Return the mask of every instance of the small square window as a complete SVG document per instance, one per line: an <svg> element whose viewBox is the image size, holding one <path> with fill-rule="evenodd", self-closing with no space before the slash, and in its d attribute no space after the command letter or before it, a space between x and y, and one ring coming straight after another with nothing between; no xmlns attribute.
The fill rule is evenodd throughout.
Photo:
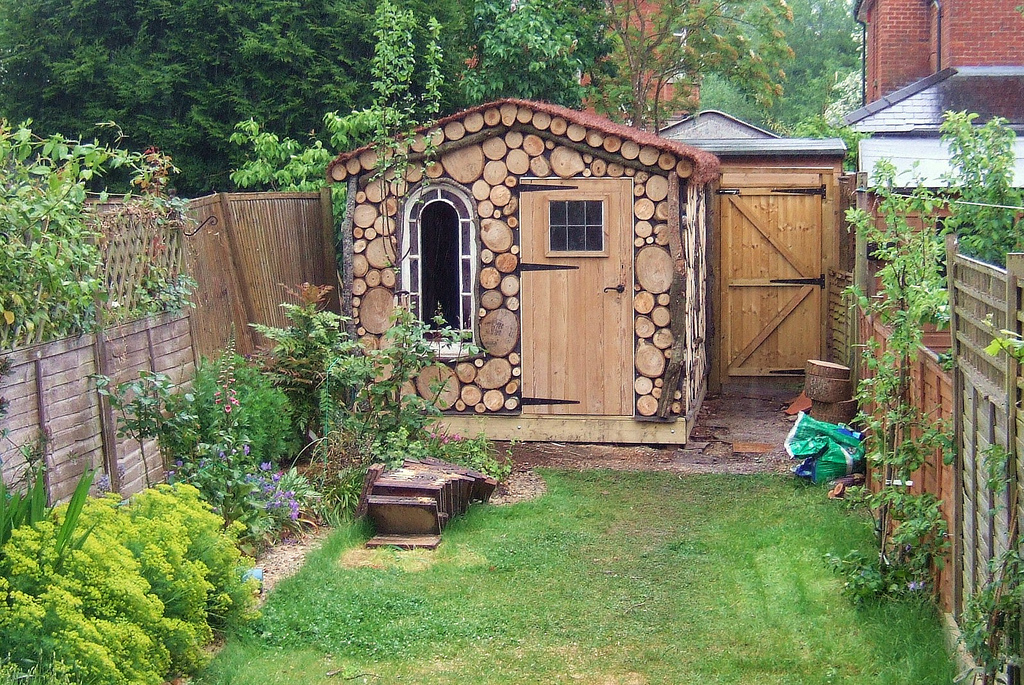
<svg viewBox="0 0 1024 685"><path fill-rule="evenodd" d="M558 201L552 200L549 204L549 250L555 252L600 252L604 251L603 236L603 203L599 200L578 200Z"/></svg>

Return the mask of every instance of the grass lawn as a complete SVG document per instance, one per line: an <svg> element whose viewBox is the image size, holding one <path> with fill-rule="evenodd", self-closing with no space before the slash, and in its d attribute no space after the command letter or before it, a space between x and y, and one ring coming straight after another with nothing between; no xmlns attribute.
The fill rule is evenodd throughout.
<svg viewBox="0 0 1024 685"><path fill-rule="evenodd" d="M824 567L823 554L871 544L864 520L825 498L824 490L781 476L684 476L662 473L544 471L549 493L537 501L505 507L477 506L445 531L443 545L434 553L362 550L368 532L363 526L338 530L298 575L279 584L264 609L263 618L245 634L231 638L199 682L214 684L331 683L779 683L951 683L955 674L944 648L937 614L926 604L893 604L855 610L839 593L840 581Z"/></svg>

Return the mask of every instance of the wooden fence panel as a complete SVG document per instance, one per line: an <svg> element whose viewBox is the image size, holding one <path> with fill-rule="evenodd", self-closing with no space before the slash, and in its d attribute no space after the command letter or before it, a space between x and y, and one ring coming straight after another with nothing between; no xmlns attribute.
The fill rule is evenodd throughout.
<svg viewBox="0 0 1024 685"><path fill-rule="evenodd" d="M11 373L0 379L0 393L10 404L2 425L10 430L7 440L0 443L0 472L6 483L15 483L23 476L27 463L22 447L37 447L46 466L48 491L53 502L69 498L84 470L101 467L106 473L113 489L124 494L139 492L147 483L163 480L162 466L156 441L145 443L146 464L142 463L140 446L134 441L115 438L116 419L105 399L98 394L92 374L104 373L116 383L137 379L139 370L165 372L176 385L193 378L195 366L188 321L186 317L164 314L113 327L94 335L85 335L16 350L5 355L12 363Z"/></svg>
<svg viewBox="0 0 1024 685"><path fill-rule="evenodd" d="M225 193L192 200L190 208L201 227L189 240L188 263L190 273L199 284L193 321L193 338L197 355L211 356L226 346L234 329L237 350L244 354L252 353L261 341L249 326L250 322L281 327L287 323L279 304L290 300L286 290L306 282L335 287L327 306L333 311L339 311L337 267L333 242L333 220L328 192L320 193Z"/></svg>
<svg viewBox="0 0 1024 685"><path fill-rule="evenodd" d="M837 271L829 268L828 278L827 309L827 342L828 360L845 365L853 365L857 361L853 358L854 348L852 344L854 333L852 327L856 311L852 297L846 294L847 289L853 284L853 272Z"/></svg>

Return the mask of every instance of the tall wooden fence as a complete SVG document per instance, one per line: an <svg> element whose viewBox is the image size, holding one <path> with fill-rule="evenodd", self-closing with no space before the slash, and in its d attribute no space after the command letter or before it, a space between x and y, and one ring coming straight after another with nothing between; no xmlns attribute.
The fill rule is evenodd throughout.
<svg viewBox="0 0 1024 685"><path fill-rule="evenodd" d="M104 471L110 488L123 494L134 494L151 482L161 481L164 475L157 444L151 440L142 445L116 436L117 419L106 398L99 396L92 374L105 374L118 383L135 379L142 370L166 373L175 384L187 381L194 375L194 356L187 317L163 314L109 328L100 332L23 348L2 355L11 362L11 371L0 379L0 396L9 402L8 415L0 420L0 427L9 430L6 438L0 441L0 473L6 483L15 484L27 467L26 452L33 453L45 464L48 490L52 501L62 500L71 495L82 472L98 467Z"/></svg>
<svg viewBox="0 0 1024 685"><path fill-rule="evenodd" d="M1005 270L957 254L951 242L947 263L950 282L954 364L955 430L959 500L958 523L954 561L957 567L955 614L959 615L966 597L978 591L989 579L988 562L1008 548L1012 520L1023 515L1019 490L1024 472L1024 413L1020 402L1024 381L1018 364L1008 354L990 355L984 350L1000 331L1009 330L1019 335L1024 332L1022 281L1024 277L1024 254L1009 254ZM1008 485L994 484L989 477L989 461L1000 452L1010 455L1003 476Z"/></svg>
<svg viewBox="0 0 1024 685"><path fill-rule="evenodd" d="M199 225L187 240L187 270L199 285L193 297L192 334L197 355L211 356L225 347L233 333L237 350L243 354L250 354L262 342L248 324L255 323L277 326L287 325L280 303L293 300L286 291L305 282L335 287L327 307L339 312L337 268L334 245L333 217L329 189L319 193L221 193L192 200L189 207Z"/></svg>

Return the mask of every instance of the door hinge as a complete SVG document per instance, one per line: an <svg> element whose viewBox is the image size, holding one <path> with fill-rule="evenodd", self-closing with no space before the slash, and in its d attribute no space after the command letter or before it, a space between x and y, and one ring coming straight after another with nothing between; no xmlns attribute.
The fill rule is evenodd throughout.
<svg viewBox="0 0 1024 685"><path fill-rule="evenodd" d="M524 397L520 399L523 406L561 405L567 405L580 404L581 402L577 400L560 399L552 398L542 398Z"/></svg>
<svg viewBox="0 0 1024 685"><path fill-rule="evenodd" d="M544 264L538 263L520 263L519 267L521 271L545 271L568 270L578 270L580 266L576 265Z"/></svg>
<svg viewBox="0 0 1024 685"><path fill-rule="evenodd" d="M818 278L793 278L771 279L768 283L777 284L800 285L816 285L820 288L825 289L825 275L821 274Z"/></svg>
<svg viewBox="0 0 1024 685"><path fill-rule="evenodd" d="M578 186L561 185L551 184L542 184L524 183L518 185L518 190L520 193L527 192L552 191L562 191L579 190Z"/></svg>
<svg viewBox="0 0 1024 685"><path fill-rule="evenodd" d="M822 184L820 187L802 188L772 188L771 192L775 194L796 195L818 195L825 199L827 191L826 185Z"/></svg>
<svg viewBox="0 0 1024 685"><path fill-rule="evenodd" d="M740 189L734 188L721 188L716 191L716 195L740 195Z"/></svg>

